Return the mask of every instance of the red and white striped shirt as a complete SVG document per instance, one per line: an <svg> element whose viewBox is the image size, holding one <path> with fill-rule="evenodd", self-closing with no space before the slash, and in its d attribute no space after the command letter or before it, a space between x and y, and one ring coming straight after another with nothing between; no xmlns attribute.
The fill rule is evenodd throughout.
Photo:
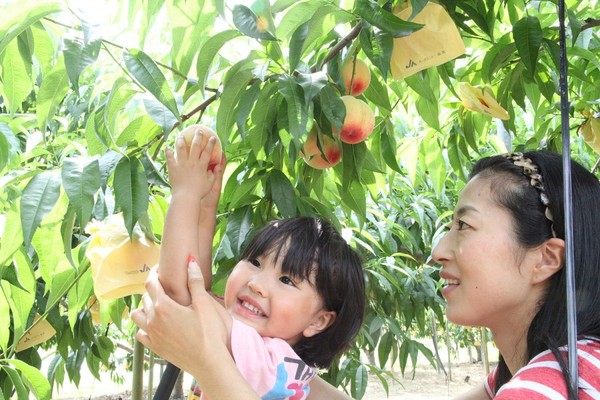
<svg viewBox="0 0 600 400"><path fill-rule="evenodd" d="M497 400L563 400L568 399L567 385L558 362L550 350L547 350L534 357L527 365L519 370L508 383L503 386L494 397L492 389L495 385L497 370L492 371L488 376L484 384L489 398ZM600 400L600 342L589 339L578 340L578 350L579 400ZM563 347L559 350L565 354L566 359L567 348Z"/></svg>

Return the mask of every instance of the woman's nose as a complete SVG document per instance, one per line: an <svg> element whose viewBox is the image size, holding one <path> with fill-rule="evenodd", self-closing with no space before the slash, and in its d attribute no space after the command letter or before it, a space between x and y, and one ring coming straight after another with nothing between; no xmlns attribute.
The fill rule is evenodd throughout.
<svg viewBox="0 0 600 400"><path fill-rule="evenodd" d="M448 233L446 233L439 241L432 251L432 258L436 263L441 264L448 260L450 256L450 252L448 244Z"/></svg>

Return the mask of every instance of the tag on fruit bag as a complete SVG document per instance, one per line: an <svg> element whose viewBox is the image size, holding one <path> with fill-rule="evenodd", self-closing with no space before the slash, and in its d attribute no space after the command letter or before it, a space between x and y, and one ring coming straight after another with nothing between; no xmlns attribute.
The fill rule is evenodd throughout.
<svg viewBox="0 0 600 400"><path fill-rule="evenodd" d="M134 227L133 237L130 239L121 214L116 214L106 218L103 222L93 221L86 227L86 232L90 234L90 242L85 253L90 261L92 268L92 275L95 296L103 300L109 300L123 297L133 294L141 294L145 293L144 283L151 268L159 262L159 246L152 241L148 240L144 234L138 226Z"/></svg>
<svg viewBox="0 0 600 400"><path fill-rule="evenodd" d="M54 336L56 332L49 322L45 320L41 320L34 325L20 340L17 345L16 350L18 352L22 351L34 346L45 342ZM36 319L40 318L40 314L36 314Z"/></svg>
<svg viewBox="0 0 600 400"><path fill-rule="evenodd" d="M459 32L453 20L442 6L430 1L415 17L411 22L424 24L423 28L405 37L395 38L390 65L393 79L405 78L425 69L445 63L465 53L466 49ZM412 6L405 3L398 9L394 11L395 16L407 21L412 13Z"/></svg>

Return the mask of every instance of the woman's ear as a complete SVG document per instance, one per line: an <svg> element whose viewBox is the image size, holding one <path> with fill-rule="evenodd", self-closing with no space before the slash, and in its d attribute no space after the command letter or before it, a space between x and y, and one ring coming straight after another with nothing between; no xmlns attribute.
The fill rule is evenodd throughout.
<svg viewBox="0 0 600 400"><path fill-rule="evenodd" d="M541 253L541 257L540 261L536 266L533 273L533 277L534 283L539 283L547 280L548 279L562 268L564 264L565 254L565 243L563 239L557 238L551 238L542 245L540 249Z"/></svg>
<svg viewBox="0 0 600 400"><path fill-rule="evenodd" d="M321 310L310 325L303 331L303 337L311 337L323 331L329 327L334 321L336 317L336 312L332 311Z"/></svg>

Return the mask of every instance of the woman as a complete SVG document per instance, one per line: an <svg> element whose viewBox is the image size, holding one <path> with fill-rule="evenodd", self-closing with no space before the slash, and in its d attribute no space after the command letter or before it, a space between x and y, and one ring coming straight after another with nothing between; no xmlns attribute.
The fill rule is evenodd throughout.
<svg viewBox="0 0 600 400"><path fill-rule="evenodd" d="M574 398L576 388L570 388L565 346L567 342L567 321L564 261L565 257L562 168L561 156L548 152L540 151L484 158L476 164L457 204L450 230L434 249L433 257L442 267L440 275L446 284L442 294L446 297L448 319L458 324L489 327L501 355L499 365L483 385L464 395L460 399L517 399ZM233 362L213 368L211 358L222 360L225 350L223 328L216 324L202 325L198 313L206 320L210 311L200 285L189 284L195 300L191 309L182 310L166 299L156 279L149 278L149 293L144 302L147 315L142 311L134 319L140 328L138 339L155 351L191 373L217 398L226 398L230 392L242 399L259 398L249 389L242 397L227 390L248 388L240 377L228 377L235 373ZM579 399L600 398L600 244L600 182L579 164L572 163L573 219L573 253L577 299L579 382ZM201 334L170 343L169 334L177 331L171 326L183 318L192 319ZM311 399L341 399L348 398L321 380L316 380L311 386ZM191 347L195 349L194 356L180 354ZM197 279L198 272L191 271L190 279Z"/></svg>
<svg viewBox="0 0 600 400"><path fill-rule="evenodd" d="M454 323L471 326L484 326L490 329L501 356L498 367L488 378L484 385L461 398L468 399L575 398L576 388L570 388L566 348L567 336L566 279L564 264L565 242L562 158L554 153L538 151L485 158L476 163L456 206L451 229L433 251L433 259L443 266L440 275L447 285L442 290L447 302L447 318ZM572 162L573 255L577 298L579 381L579 399L600 397L600 201L600 185L597 179L577 163Z"/></svg>

